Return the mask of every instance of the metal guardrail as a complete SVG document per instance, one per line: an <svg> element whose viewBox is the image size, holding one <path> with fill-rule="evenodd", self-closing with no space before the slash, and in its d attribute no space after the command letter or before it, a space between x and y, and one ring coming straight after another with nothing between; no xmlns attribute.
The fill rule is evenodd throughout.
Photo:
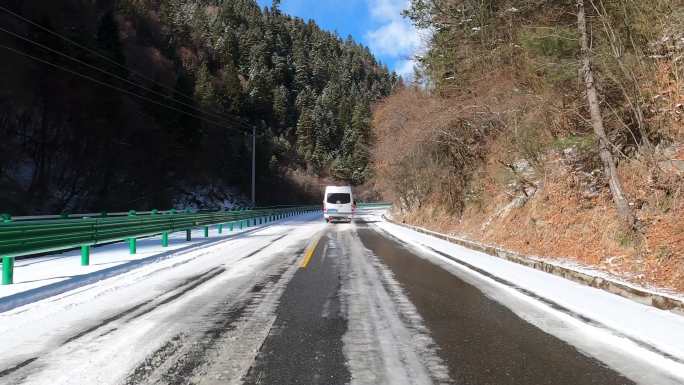
<svg viewBox="0 0 684 385"><path fill-rule="evenodd" d="M177 210L174 209L166 211L155 210L147 211L140 211L108 212L86 213L67 213L47 215L13 216L6 213L0 213L0 222L10 219L12 221L42 220L47 219L72 219L116 217L128 216L134 214L139 216L146 215L150 215L164 213L187 213L216 212L208 210ZM275 209L296 208L301 206L293 205L280 205L278 206L241 207L236 207L230 210L222 210L233 212L250 211Z"/></svg>
<svg viewBox="0 0 684 385"><path fill-rule="evenodd" d="M13 284L14 257L77 248L81 248L81 265L86 266L90 264L90 248L94 245L127 240L129 244L129 253L136 254L136 239L161 234L162 247L168 247L169 233L185 231L187 241L191 240L191 230L198 228L204 228L204 237L208 237L210 226L216 226L219 234L225 226L232 232L236 226L240 229L296 215L320 210L319 206L295 206L288 207L233 211L201 212L152 211L143 213L129 212L124 215L87 215L71 216L66 218L58 216L30 217L13 218L5 217L0 222L0 256L2 256L2 285Z"/></svg>
<svg viewBox="0 0 684 385"><path fill-rule="evenodd" d="M388 208L392 206L392 203L388 202L369 202L363 203L361 202L357 204L358 209L359 208Z"/></svg>

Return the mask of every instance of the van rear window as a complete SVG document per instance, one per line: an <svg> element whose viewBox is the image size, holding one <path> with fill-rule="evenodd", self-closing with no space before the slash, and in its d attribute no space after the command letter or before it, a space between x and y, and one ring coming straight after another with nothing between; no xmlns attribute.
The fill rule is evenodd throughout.
<svg viewBox="0 0 684 385"><path fill-rule="evenodd" d="M347 204L351 202L351 197L349 193L330 193L327 197L327 203L334 204Z"/></svg>

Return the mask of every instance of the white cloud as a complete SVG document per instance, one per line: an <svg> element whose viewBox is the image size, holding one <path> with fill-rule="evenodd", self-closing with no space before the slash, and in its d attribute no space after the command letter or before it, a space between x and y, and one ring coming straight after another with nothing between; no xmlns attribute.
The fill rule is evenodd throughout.
<svg viewBox="0 0 684 385"><path fill-rule="evenodd" d="M371 49L378 54L387 55L395 57L401 57L412 56L416 50L420 47L421 43L420 36L414 26L403 20L393 20L375 30L368 32L366 36Z"/></svg>
<svg viewBox="0 0 684 385"><path fill-rule="evenodd" d="M417 64L414 58L413 59L405 60L396 63L395 68L395 72L399 75L405 80L409 80L409 81L413 78L414 74L414 68Z"/></svg>
<svg viewBox="0 0 684 385"><path fill-rule="evenodd" d="M373 17L380 21L389 21L400 20L402 19L401 12L409 6L410 2L409 0L368 0L371 13Z"/></svg>
<svg viewBox="0 0 684 385"><path fill-rule="evenodd" d="M366 33L366 42L373 52L387 57L394 61L395 71L406 79L412 77L415 62L414 57L425 49L425 45L430 36L429 32L416 29L413 24L402 16L401 12L409 6L410 0L367 0L372 18L381 26Z"/></svg>

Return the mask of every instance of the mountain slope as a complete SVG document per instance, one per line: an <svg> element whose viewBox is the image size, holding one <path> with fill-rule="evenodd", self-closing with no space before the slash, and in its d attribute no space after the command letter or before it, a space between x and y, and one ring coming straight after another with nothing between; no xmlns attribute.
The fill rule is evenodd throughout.
<svg viewBox="0 0 684 385"><path fill-rule="evenodd" d="M293 18L275 9L260 9L253 0L217 1L183 0L67 0L58 2L10 1L6 8L18 16L0 10L0 44L4 45L0 71L9 84L0 91L0 132L4 139L0 145L0 211L14 214L64 211L166 208L200 189L209 201L220 201L248 190L250 174L250 135L252 126L257 130L258 201L264 203L303 199L300 186L283 176L298 168L298 175L328 176L361 184L367 176L370 104L389 94L398 78L380 65L365 47L320 29L315 23ZM78 46L49 32L71 38ZM271 193L276 185L280 191L277 195Z"/></svg>
<svg viewBox="0 0 684 385"><path fill-rule="evenodd" d="M586 29L580 28L578 1L522 0L518 1L412 0L406 13L418 27L430 27L434 34L418 71L425 86L400 89L375 109L374 124L378 144L375 150L376 184L386 198L394 201L404 220L529 254L569 259L609 271L640 283L655 284L684 290L684 199L684 126L682 116L684 104L681 61L684 50L683 9L681 0L634 2L614 0L584 0ZM619 181L628 211L635 221L626 220L616 201L615 181ZM582 30L588 31L589 50L582 49ZM588 100L590 82L599 101ZM586 69L591 69L594 81L587 81ZM606 135L597 135L597 121ZM613 157L606 162L605 151Z"/></svg>

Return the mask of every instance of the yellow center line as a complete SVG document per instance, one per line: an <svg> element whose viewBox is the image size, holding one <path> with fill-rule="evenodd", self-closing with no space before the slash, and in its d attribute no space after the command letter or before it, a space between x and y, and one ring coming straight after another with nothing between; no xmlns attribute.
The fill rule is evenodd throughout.
<svg viewBox="0 0 684 385"><path fill-rule="evenodd" d="M305 252L305 256L300 264L300 268L306 268L311 260L313 256L319 241L322 236L322 234L316 237Z"/></svg>

